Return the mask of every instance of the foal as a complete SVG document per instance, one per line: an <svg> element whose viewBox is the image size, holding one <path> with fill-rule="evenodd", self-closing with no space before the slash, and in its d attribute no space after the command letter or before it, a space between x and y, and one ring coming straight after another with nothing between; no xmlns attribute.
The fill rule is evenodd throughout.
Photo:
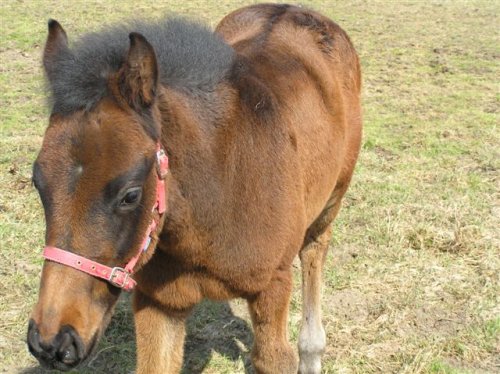
<svg viewBox="0 0 500 374"><path fill-rule="evenodd" d="M241 297L247 300L254 329L253 365L258 373L319 373L326 339L321 320L321 274L331 234L331 227L351 178L359 150L361 131L360 88L361 82L358 58L345 32L319 13L287 5L260 4L243 8L224 17L214 33L199 25L175 18L152 24L138 23L85 36L70 49L64 29L55 21L50 21L43 61L51 92L52 112L41 150L33 167L33 180L43 203L46 220L46 242L39 300L33 311L28 330L28 346L45 367L68 370L84 362L92 354L109 321L121 288L135 291L133 304L137 342L137 373L178 373L182 365L185 321L192 308L204 298L219 300ZM303 315L299 343L299 363L288 341L287 319L292 283L291 263L298 254L302 264Z"/></svg>

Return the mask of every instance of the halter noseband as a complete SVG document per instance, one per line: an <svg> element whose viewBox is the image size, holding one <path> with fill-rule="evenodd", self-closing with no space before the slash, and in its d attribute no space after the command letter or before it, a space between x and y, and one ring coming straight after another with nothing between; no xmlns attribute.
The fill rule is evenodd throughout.
<svg viewBox="0 0 500 374"><path fill-rule="evenodd" d="M111 267L98 263L76 254L62 249L51 246L44 246L43 255L45 259L65 265L99 278L106 280L113 285L126 291L131 291L136 285L136 281L131 278L135 266L139 259L140 255L148 249L152 240L151 234L158 228L159 222L166 209L166 201L165 178L168 172L168 157L158 141L156 153L157 186L156 191L156 200L152 210L153 212L158 211L157 219L154 214L151 222L148 227L144 238L135 256L130 259L124 268L120 267Z"/></svg>

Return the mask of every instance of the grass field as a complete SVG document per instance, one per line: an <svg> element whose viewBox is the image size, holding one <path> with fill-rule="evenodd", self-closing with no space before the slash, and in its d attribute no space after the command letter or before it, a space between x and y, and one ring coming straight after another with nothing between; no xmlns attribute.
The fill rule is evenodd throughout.
<svg viewBox="0 0 500 374"><path fill-rule="evenodd" d="M324 373L500 373L500 244L499 163L500 1L434 1L430 2L362 1L339 2L314 0L301 2L333 18L349 33L361 57L364 76L363 98L365 131L362 151L353 183L337 222L326 269L323 302L328 343L324 361ZM40 146L48 115L44 100L43 78L40 61L49 17L60 21L72 39L84 32L98 29L100 25L140 15L149 19L174 12L196 17L214 26L223 15L247 2L239 1L140 1L75 1L71 2L3 0L0 5L0 230L0 373L42 373L26 348L25 335L29 313L37 297L44 232L43 211L31 183L31 165ZM237 301L230 304L206 302L198 307L189 322L184 373L251 373L249 358L252 336L243 302ZM124 373L133 371L135 359L133 322L128 299L124 297L95 358L83 373ZM300 320L299 268L290 315L291 338L296 342Z"/></svg>

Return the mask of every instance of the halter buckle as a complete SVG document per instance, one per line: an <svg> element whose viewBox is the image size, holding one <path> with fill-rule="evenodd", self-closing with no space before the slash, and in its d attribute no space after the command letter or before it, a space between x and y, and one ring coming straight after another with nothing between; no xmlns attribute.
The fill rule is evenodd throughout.
<svg viewBox="0 0 500 374"><path fill-rule="evenodd" d="M112 270L108 280L111 284L119 288L123 289L126 285L130 277L130 273L125 270L124 268L118 267L113 267ZM120 274L122 274L121 278Z"/></svg>
<svg viewBox="0 0 500 374"><path fill-rule="evenodd" d="M168 158L163 148L161 148L156 152L157 164L156 162L157 171L159 179L163 180L166 176L168 173Z"/></svg>

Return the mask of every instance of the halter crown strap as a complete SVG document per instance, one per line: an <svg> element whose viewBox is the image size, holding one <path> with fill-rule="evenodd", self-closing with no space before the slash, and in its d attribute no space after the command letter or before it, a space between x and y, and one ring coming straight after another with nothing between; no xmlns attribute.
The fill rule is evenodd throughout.
<svg viewBox="0 0 500 374"><path fill-rule="evenodd" d="M51 246L45 246L43 252L43 257L48 260L64 265L68 266L93 276L103 279L115 286L130 292L136 286L136 282L131 277L135 267L142 253L147 251L152 240L151 235L158 228L159 222L153 217L151 222L148 226L146 233L137 252L128 262L124 268L120 267L110 267L96 262L71 252ZM156 168L157 172L156 195L156 200L152 210L153 214L156 210L160 218L166 210L166 199L165 178L168 172L168 158L165 152L158 141L156 151L156 155L157 163Z"/></svg>

